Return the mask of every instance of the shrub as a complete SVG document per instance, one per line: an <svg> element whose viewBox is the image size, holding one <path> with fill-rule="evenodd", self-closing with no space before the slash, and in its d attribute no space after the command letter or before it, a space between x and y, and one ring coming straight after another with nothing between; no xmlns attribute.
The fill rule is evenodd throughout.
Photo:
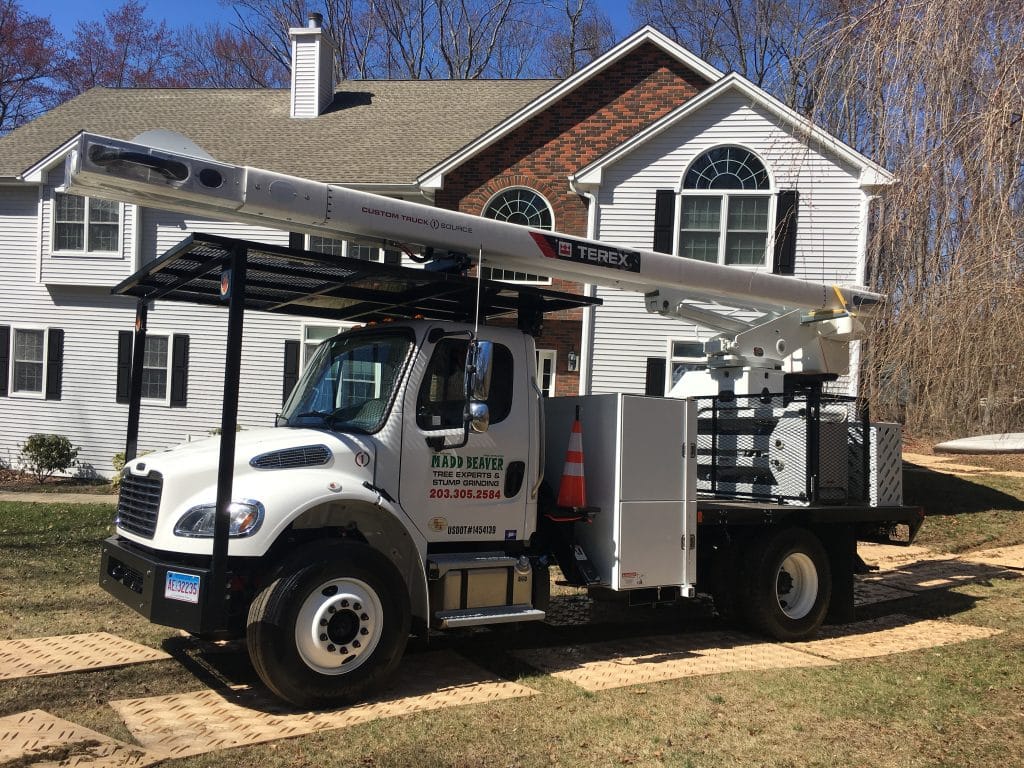
<svg viewBox="0 0 1024 768"><path fill-rule="evenodd" d="M51 477L55 472L64 472L76 464L79 449L73 446L66 436L53 434L33 434L27 438L21 450L20 455L23 465L35 478L37 482L41 484Z"/></svg>

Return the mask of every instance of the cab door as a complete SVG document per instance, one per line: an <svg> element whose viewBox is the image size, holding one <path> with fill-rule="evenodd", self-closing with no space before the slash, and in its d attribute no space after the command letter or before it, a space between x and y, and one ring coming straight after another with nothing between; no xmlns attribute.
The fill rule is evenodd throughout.
<svg viewBox="0 0 1024 768"><path fill-rule="evenodd" d="M422 362L410 377L403 428L400 503L429 542L494 542L519 541L528 537L526 510L530 491L527 473L531 428L529 414L529 372L525 363L526 339L521 333L502 329L481 329L480 338L494 341L489 399L490 427L485 433L470 432L466 445L453 447L462 441L465 400L465 364L469 341L466 335L445 336L439 328L427 333ZM445 441L438 451L437 440Z"/></svg>

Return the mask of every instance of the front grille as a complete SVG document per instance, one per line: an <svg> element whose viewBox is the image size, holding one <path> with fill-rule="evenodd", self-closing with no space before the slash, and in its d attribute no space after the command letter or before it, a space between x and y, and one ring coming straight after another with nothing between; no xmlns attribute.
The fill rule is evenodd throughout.
<svg viewBox="0 0 1024 768"><path fill-rule="evenodd" d="M155 532L162 490L162 475L154 471L145 476L136 476L125 470L121 482L117 513L117 524L119 528L146 538L153 538Z"/></svg>
<svg viewBox="0 0 1024 768"><path fill-rule="evenodd" d="M265 453L257 456L250 460L250 465L255 468L262 469L287 469L323 465L328 463L332 454L326 445L309 445Z"/></svg>

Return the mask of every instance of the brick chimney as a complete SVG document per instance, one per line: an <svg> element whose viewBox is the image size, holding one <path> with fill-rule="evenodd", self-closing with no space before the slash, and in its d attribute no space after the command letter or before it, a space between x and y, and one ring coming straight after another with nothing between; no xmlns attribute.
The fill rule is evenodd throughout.
<svg viewBox="0 0 1024 768"><path fill-rule="evenodd" d="M289 28L292 50L291 95L290 116L294 118L315 118L333 101L335 83L334 76L334 44L330 37L322 28L322 14L310 13L306 27Z"/></svg>

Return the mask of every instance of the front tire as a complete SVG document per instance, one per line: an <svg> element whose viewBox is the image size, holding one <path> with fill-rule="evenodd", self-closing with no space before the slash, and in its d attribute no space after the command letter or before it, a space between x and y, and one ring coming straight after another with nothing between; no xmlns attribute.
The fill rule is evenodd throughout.
<svg viewBox="0 0 1024 768"><path fill-rule="evenodd" d="M252 663L263 682L279 697L302 708L339 706L361 699L369 690L382 684L396 669L407 642L411 623L409 600L405 584L393 564L382 554L363 544L343 543L316 550L313 562L288 569L257 596L250 608L247 627L247 642Z"/></svg>
<svg viewBox="0 0 1024 768"><path fill-rule="evenodd" d="M808 530L801 528L787 528L752 543L742 598L741 608L746 619L753 628L779 641L799 641L812 637L820 627L828 610L831 594L831 573L827 554L820 540Z"/></svg>

